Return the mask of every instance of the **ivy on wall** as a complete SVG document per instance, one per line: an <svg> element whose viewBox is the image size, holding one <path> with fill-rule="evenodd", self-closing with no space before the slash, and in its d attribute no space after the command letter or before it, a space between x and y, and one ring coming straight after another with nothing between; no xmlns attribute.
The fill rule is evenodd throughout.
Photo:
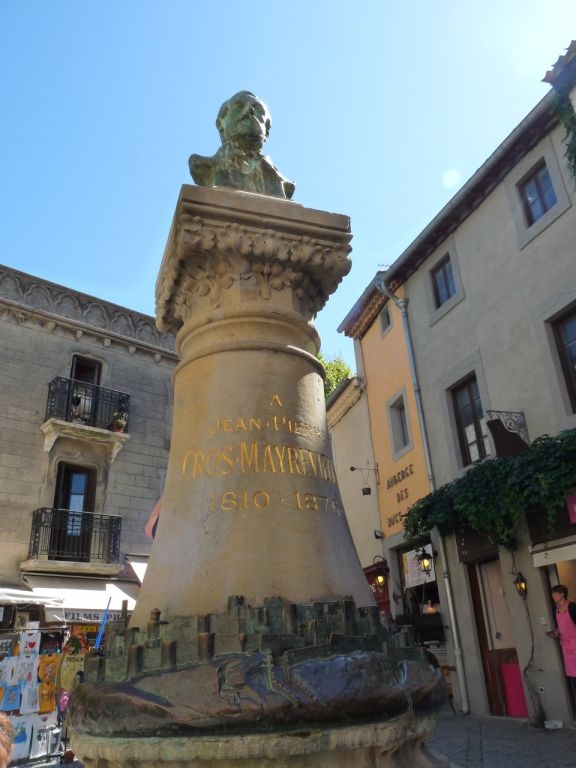
<svg viewBox="0 0 576 768"><path fill-rule="evenodd" d="M559 100L558 108L560 121L566 130L566 133L563 140L566 147L565 155L569 171L576 187L576 115L570 99L568 95L563 94Z"/></svg>
<svg viewBox="0 0 576 768"><path fill-rule="evenodd" d="M460 532L468 526L487 536L495 543L509 549L515 549L515 529L524 514L543 516L551 527L558 510L564 506L567 494L576 490L576 429L562 432L556 436L543 436L535 440L524 453L516 457L487 460L473 466L460 478L443 486L415 503L404 518L405 537L416 546L436 526L442 535Z"/></svg>

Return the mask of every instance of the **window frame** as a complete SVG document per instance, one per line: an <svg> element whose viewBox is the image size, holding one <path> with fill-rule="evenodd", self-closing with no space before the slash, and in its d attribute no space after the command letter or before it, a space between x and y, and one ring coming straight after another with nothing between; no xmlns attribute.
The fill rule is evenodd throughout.
<svg viewBox="0 0 576 768"><path fill-rule="evenodd" d="M523 249L543 232L552 223L571 207L571 202L566 189L566 185L551 137L547 136L539 143L537 147L518 163L514 170L505 177L504 185L508 199L517 236L517 242L519 250ZM546 213L530 226L527 223L524 210L520 188L523 182L529 178L535 170L543 161L549 173L557 201Z"/></svg>
<svg viewBox="0 0 576 768"><path fill-rule="evenodd" d="M437 310L442 307L456 295L457 290L453 264L449 252L447 252L442 259L440 259L430 271L430 276L432 283L432 288L435 306ZM440 291L438 276L442 275L445 288L450 291L446 298L442 299ZM449 266L450 276L447 275L447 266Z"/></svg>
<svg viewBox="0 0 576 768"><path fill-rule="evenodd" d="M73 354L71 364L70 379L81 382L100 386L100 382L102 373L102 365L99 360L83 355L77 354Z"/></svg>
<svg viewBox="0 0 576 768"><path fill-rule="evenodd" d="M57 463L55 488L52 514L53 518L53 527L50 534L50 538L48 558L58 560L71 560L79 562L90 562L93 516L95 509L98 472L94 467L76 464L62 459ZM81 505L71 503L74 496L74 480L78 477L83 477L84 481Z"/></svg>
<svg viewBox="0 0 576 768"><path fill-rule="evenodd" d="M453 413L460 452L461 466L466 467L481 462L492 454L489 441L489 434L485 419L485 412L480 393L479 381L474 371L451 388L450 393ZM458 401L458 394L468 389L469 395L469 404L472 414L472 422L464 425L463 414ZM471 425L473 428L475 440L471 441L468 439L467 430ZM478 459L472 458L471 445L476 445L478 450ZM476 402L480 405L481 413L480 417L476 412ZM482 421L484 425L484 432L482 428ZM475 387L475 394L472 388Z"/></svg>
<svg viewBox="0 0 576 768"><path fill-rule="evenodd" d="M575 364L571 360L568 352L568 348L572 343L576 350L576 334L572 341L567 343L563 337L562 330L562 326L570 320L576 321L576 305L571 305L566 311L552 320L551 323L552 332L563 378L564 387L568 396L568 400L572 409L572 413L576 413L576 351L575 354Z"/></svg>
<svg viewBox="0 0 576 768"><path fill-rule="evenodd" d="M390 307L389 302L386 302L380 311L379 315L381 336L386 335L390 330L392 326L392 315L390 311Z"/></svg>
<svg viewBox="0 0 576 768"><path fill-rule="evenodd" d="M518 191L522 205L526 226L529 228L536 224L551 210L558 204L558 196L555 189L551 173L544 157L517 183ZM537 201L541 210L540 215L536 216L532 205L529 198L528 185L533 184L537 195ZM542 181L542 172L546 173L554 199L551 203L547 198L546 190Z"/></svg>
<svg viewBox="0 0 576 768"><path fill-rule="evenodd" d="M465 297L453 235L443 243L442 247L437 249L437 255L429 259L429 266L427 272L426 288L425 292L430 322L430 326L435 324L465 298ZM450 263L455 291L445 302L438 306L435 291L434 273L438 270L447 259Z"/></svg>
<svg viewBox="0 0 576 768"><path fill-rule="evenodd" d="M407 400L405 388L403 388L386 403L388 430L391 450L393 461L403 456L413 448L413 440L411 427L409 410L407 406Z"/></svg>

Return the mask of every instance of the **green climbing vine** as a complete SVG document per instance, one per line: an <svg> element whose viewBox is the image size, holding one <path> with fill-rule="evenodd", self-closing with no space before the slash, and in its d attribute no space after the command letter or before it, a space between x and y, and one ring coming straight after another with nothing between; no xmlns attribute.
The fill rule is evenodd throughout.
<svg viewBox="0 0 576 768"><path fill-rule="evenodd" d="M542 516L551 527L569 492L576 490L576 430L567 430L553 437L543 436L535 440L524 453L516 457L487 460L473 466L460 478L443 486L415 503L408 512L404 520L405 537L416 546L436 526L443 535L459 532L468 526L487 536L499 545L511 549L515 548L515 533L517 525L524 514Z"/></svg>
<svg viewBox="0 0 576 768"><path fill-rule="evenodd" d="M569 171L576 186L576 114L571 101L568 95L562 94L559 100L558 108L560 121L566 131L563 141L566 147L565 155Z"/></svg>

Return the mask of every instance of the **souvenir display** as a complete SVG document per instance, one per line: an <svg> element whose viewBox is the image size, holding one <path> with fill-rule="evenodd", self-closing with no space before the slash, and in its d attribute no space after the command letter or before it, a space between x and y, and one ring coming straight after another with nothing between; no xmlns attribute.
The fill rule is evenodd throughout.
<svg viewBox="0 0 576 768"><path fill-rule="evenodd" d="M62 659L63 631L45 631L29 625L18 632L0 636L0 710L8 714L14 728L14 747L12 757L13 762L58 754L61 733L60 716L57 705L57 688L59 681L59 671ZM83 669L84 655L80 654Z"/></svg>

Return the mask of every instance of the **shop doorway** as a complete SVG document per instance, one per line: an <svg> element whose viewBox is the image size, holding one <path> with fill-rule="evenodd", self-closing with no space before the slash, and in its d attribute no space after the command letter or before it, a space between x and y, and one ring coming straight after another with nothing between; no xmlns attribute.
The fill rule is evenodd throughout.
<svg viewBox="0 0 576 768"><path fill-rule="evenodd" d="M576 560L568 560L564 561L559 561L544 568L549 596L554 585L561 584L567 587L568 591L568 599L571 603L576 601ZM567 677L564 677L565 683L569 698L571 702L573 717L576 717L576 692L569 682ZM551 624L553 629L556 625L556 621L555 614L556 608L550 596L550 602ZM565 671L563 656L559 643L557 644L558 660L564 673Z"/></svg>
<svg viewBox="0 0 576 768"><path fill-rule="evenodd" d="M514 631L503 592L501 564L497 558L486 561L469 564L469 577L477 631L490 711L491 715L506 716L527 717L528 713L515 641Z"/></svg>

